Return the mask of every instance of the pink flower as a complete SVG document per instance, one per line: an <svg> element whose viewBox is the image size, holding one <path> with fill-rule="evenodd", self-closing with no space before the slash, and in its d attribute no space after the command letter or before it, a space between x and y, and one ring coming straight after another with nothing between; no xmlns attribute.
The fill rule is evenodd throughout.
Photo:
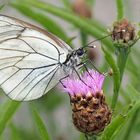
<svg viewBox="0 0 140 140"><path fill-rule="evenodd" d="M73 96L74 95L78 94L87 95L89 93L93 95L97 95L95 94L98 93L102 91L102 87L105 77L104 75L99 73L99 72L93 70L89 70L87 73L87 71L80 76L82 80L74 78L68 78L63 81L64 88L63 89L71 95Z"/></svg>
<svg viewBox="0 0 140 140"><path fill-rule="evenodd" d="M63 81L64 88L64 91L68 92L70 96L70 101L72 108L72 117L74 126L81 132L82 132L89 135L98 134L103 131L106 126L110 123L112 114L111 115L111 111L105 101L105 96L104 96L102 88L105 77L105 75L93 70L89 70L80 75L81 79L81 80L77 78L68 78Z"/></svg>

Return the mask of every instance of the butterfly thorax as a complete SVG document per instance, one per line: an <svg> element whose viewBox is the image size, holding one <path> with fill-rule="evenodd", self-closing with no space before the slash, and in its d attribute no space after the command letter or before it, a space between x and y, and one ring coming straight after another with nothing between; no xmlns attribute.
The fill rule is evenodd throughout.
<svg viewBox="0 0 140 140"><path fill-rule="evenodd" d="M66 60L62 65L63 69L66 74L72 74L75 68L76 69L78 65L79 63L80 65L80 61L81 61L79 56L77 55L75 51L73 51L73 52L67 55L67 59Z"/></svg>

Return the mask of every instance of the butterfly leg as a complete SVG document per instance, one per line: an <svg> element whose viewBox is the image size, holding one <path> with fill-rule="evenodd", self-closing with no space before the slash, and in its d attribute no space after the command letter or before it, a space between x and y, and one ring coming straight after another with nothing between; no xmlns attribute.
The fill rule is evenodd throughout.
<svg viewBox="0 0 140 140"><path fill-rule="evenodd" d="M86 85L88 84L84 82L82 78L81 78L79 74L75 68L74 66L73 69L78 77L79 79L80 80L87 86L90 88L92 88L88 85Z"/></svg>
<svg viewBox="0 0 140 140"><path fill-rule="evenodd" d="M83 66L87 72L91 77L94 81L94 78L90 73L86 65L86 63L82 62L78 65L80 65L79 69L81 69ZM106 77L106 72L105 74L100 72L100 71L96 69L96 71L97 71L101 74L105 75ZM85 60L85 62L86 62L86 61Z"/></svg>
<svg viewBox="0 0 140 140"><path fill-rule="evenodd" d="M83 62L82 62L81 66L82 64L82 68L83 66L86 70L87 72L88 70L88 69L86 65L86 63L89 63L94 69L95 70L101 74L104 74L98 69L97 68L93 63L91 60L87 59Z"/></svg>
<svg viewBox="0 0 140 140"><path fill-rule="evenodd" d="M109 75L108 74L107 72L103 73L105 72L101 72L99 69L98 70L90 59L89 61L90 63L94 68L97 72L105 76Z"/></svg>
<svg viewBox="0 0 140 140"><path fill-rule="evenodd" d="M66 79L66 78L70 76L68 75L66 75L66 76L60 79L59 81L65 89L66 86L62 83L64 82L62 80Z"/></svg>
<svg viewBox="0 0 140 140"><path fill-rule="evenodd" d="M89 62L95 70L99 72L101 74L103 73L98 69L97 68L90 59Z"/></svg>
<svg viewBox="0 0 140 140"><path fill-rule="evenodd" d="M80 65L83 65L79 68L84 67L85 69L94 81L94 78L90 73L85 63L81 62L83 63Z"/></svg>
<svg viewBox="0 0 140 140"><path fill-rule="evenodd" d="M63 84L62 80L66 79L66 78L70 76L68 75L64 77L59 80L59 81L62 85L65 89L67 87ZM68 94L70 98L71 100L71 95L69 94ZM71 102L70 103L71 105Z"/></svg>

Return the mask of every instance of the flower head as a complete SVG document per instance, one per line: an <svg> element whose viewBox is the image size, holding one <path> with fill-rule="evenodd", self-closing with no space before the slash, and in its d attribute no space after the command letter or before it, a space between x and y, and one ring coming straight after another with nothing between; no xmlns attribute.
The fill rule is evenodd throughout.
<svg viewBox="0 0 140 140"><path fill-rule="evenodd" d="M85 96L89 93L90 93L94 96L98 93L102 91L102 87L105 77L104 75L97 72L98 71L89 70L89 71L84 73L84 74L81 75L81 80L79 79L73 78L69 78L65 80L64 79L63 85L64 83L64 90L70 94L71 95L81 94Z"/></svg>
<svg viewBox="0 0 140 140"><path fill-rule="evenodd" d="M69 78L63 81L64 89L64 91L68 92L70 96L72 108L73 114L72 112L73 123L78 130L82 132L90 135L91 134L97 134L104 130L105 126L110 122L111 118L111 112L108 106L105 101L105 95L104 97L102 88L105 77L104 75L97 72L98 71L88 70L90 71L84 73L81 75L81 79L71 78Z"/></svg>
<svg viewBox="0 0 140 140"><path fill-rule="evenodd" d="M116 43L123 44L123 46L127 46L127 43L133 42L136 38L135 28L134 25L133 25L126 19L122 19L122 20L115 22L113 26L112 34L112 38Z"/></svg>

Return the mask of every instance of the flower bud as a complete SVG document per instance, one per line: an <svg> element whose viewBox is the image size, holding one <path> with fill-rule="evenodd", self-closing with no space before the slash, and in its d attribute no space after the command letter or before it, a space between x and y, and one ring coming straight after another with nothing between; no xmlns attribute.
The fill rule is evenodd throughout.
<svg viewBox="0 0 140 140"><path fill-rule="evenodd" d="M111 119L111 112L106 102L105 101L105 97L103 94L103 92L102 87L105 76L95 71L89 70L90 71L86 72L82 75L81 76L82 80L74 79L69 78L63 82L64 86L64 90L68 92L70 96L72 108L73 114L72 112L73 123L75 126L79 131L89 135L96 134L98 134L103 131L106 126L110 123Z"/></svg>
<svg viewBox="0 0 140 140"><path fill-rule="evenodd" d="M127 19L123 19L120 21L118 21L114 23L113 28L112 35L112 39L115 41L117 41L117 43L129 43L130 41L134 41L135 39L135 34L136 36L135 31L134 25L132 25Z"/></svg>
<svg viewBox="0 0 140 140"><path fill-rule="evenodd" d="M86 0L75 0L72 7L73 11L79 15L80 16L90 18L92 17L92 13L90 7L87 5Z"/></svg>

